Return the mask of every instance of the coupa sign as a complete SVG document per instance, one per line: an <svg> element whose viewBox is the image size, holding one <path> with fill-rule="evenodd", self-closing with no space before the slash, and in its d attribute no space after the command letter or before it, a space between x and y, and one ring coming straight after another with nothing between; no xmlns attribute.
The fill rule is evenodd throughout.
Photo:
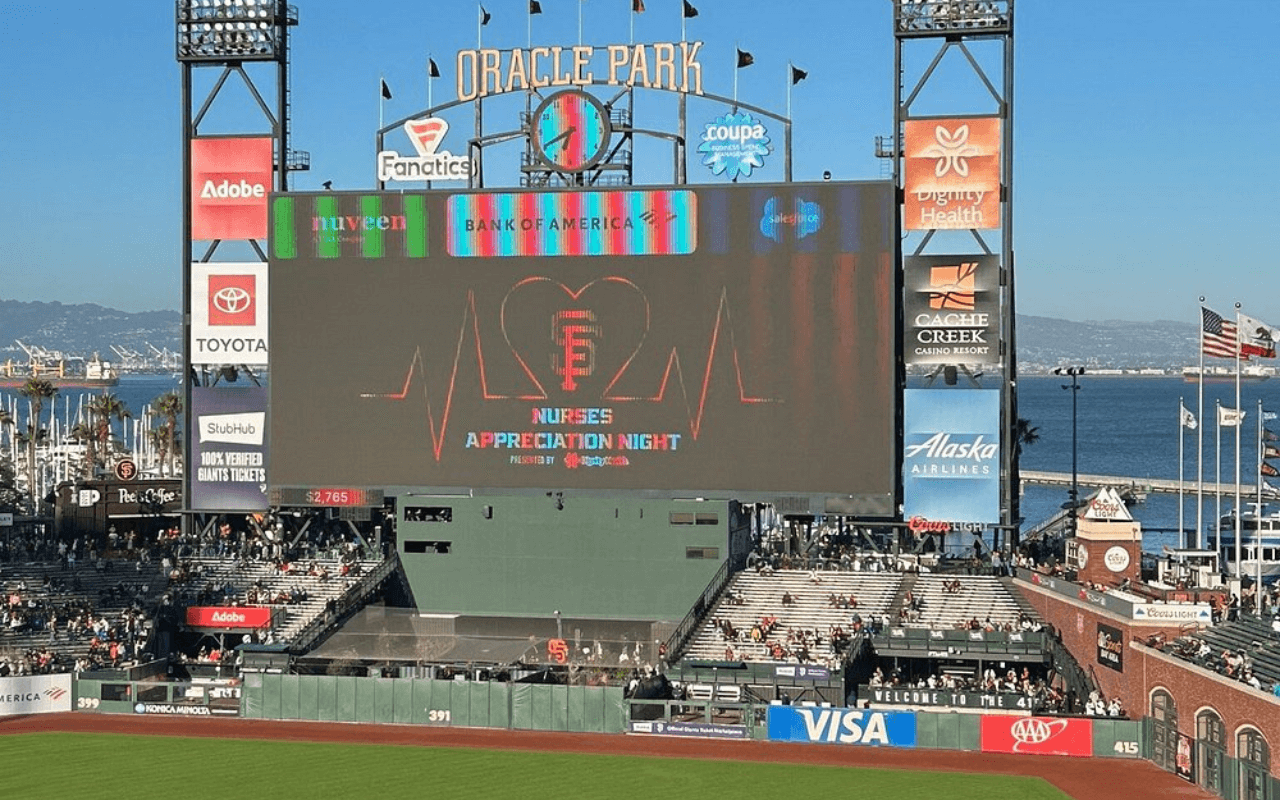
<svg viewBox="0 0 1280 800"><path fill-rule="evenodd" d="M769 706L767 719L768 739L775 741L784 741L874 746L914 747L916 743L916 714L912 712L887 712L842 708Z"/></svg>

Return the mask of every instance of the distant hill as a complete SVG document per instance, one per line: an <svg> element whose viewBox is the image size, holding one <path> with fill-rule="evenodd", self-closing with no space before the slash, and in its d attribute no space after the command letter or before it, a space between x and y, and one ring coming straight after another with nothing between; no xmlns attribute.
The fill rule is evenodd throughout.
<svg viewBox="0 0 1280 800"><path fill-rule="evenodd" d="M1024 315L1018 317L1017 343L1020 367L1053 366L1069 363L1098 367L1136 368L1141 367L1179 368L1196 362L1199 332L1195 323L1102 321L1080 322ZM147 342L159 349L181 350L181 316L175 311L128 313L91 304L67 305L57 302L24 302L0 299L0 360L18 351L14 340L75 355L102 354L104 358L113 358L111 344L146 354Z"/></svg>
<svg viewBox="0 0 1280 800"><path fill-rule="evenodd" d="M181 314L175 311L162 311L131 313L107 308L94 304L67 305L57 302L25 302L0 299L0 359L23 356L15 341L73 355L89 356L96 351L107 360L118 360L110 348L113 344L132 351L148 353L148 342L159 350L181 351Z"/></svg>

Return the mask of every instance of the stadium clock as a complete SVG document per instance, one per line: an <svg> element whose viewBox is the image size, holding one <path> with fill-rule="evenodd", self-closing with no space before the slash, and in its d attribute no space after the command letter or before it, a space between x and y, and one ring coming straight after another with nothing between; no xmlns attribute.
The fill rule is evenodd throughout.
<svg viewBox="0 0 1280 800"><path fill-rule="evenodd" d="M563 172L581 172L595 166L606 155L612 133L608 109L594 96L579 90L567 90L550 95L539 104L532 117L530 136L533 147L538 157L551 168Z"/></svg>

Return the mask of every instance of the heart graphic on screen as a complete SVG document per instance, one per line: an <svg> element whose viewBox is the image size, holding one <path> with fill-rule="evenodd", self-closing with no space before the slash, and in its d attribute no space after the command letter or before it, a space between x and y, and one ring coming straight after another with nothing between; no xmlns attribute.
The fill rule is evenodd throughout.
<svg viewBox="0 0 1280 800"><path fill-rule="evenodd" d="M588 399L603 398L621 377L642 347L650 325L650 306L644 292L629 280L615 276L595 279L575 289L550 278L539 276L521 280L508 291L501 304L501 327L504 338L518 362L541 394L536 399L545 399L551 394Z"/></svg>

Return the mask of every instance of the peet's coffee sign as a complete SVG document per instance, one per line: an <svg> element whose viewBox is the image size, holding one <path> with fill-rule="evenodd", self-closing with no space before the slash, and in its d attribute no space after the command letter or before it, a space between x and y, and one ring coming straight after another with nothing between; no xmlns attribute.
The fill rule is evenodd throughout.
<svg viewBox="0 0 1280 800"><path fill-rule="evenodd" d="M579 87L593 85L622 86L664 90L702 95L702 74L698 56L703 42L615 44L598 47L586 45L567 47L556 46L506 50L490 49L468 49L457 52L457 95L459 101L465 102L503 93L561 87Z"/></svg>
<svg viewBox="0 0 1280 800"><path fill-rule="evenodd" d="M1097 657L1098 663L1117 671L1123 672L1124 633L1119 629L1099 623L1097 627Z"/></svg>

